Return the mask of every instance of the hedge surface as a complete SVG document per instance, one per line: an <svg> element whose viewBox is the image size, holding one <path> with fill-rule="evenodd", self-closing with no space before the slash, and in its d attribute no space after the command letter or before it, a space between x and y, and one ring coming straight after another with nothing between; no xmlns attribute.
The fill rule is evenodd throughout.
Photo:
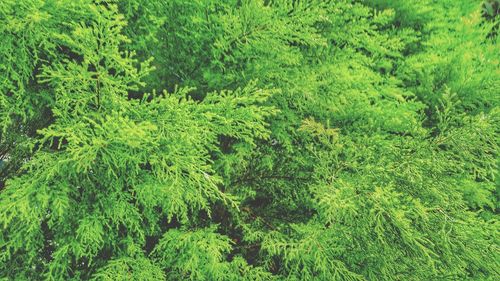
<svg viewBox="0 0 500 281"><path fill-rule="evenodd" d="M499 1L449 0L166 0L0 0L0 280L428 280L500 280L500 250L498 156L500 125L500 46L498 42Z"/></svg>

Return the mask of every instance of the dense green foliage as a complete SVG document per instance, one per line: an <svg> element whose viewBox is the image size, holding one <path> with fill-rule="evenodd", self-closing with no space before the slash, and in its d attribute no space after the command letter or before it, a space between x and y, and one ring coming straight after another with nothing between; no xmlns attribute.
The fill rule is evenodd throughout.
<svg viewBox="0 0 500 281"><path fill-rule="evenodd" d="M500 246L498 158L500 123L500 46L498 42L499 2L464 0L161 0L0 0L0 280L500 280Z"/></svg>

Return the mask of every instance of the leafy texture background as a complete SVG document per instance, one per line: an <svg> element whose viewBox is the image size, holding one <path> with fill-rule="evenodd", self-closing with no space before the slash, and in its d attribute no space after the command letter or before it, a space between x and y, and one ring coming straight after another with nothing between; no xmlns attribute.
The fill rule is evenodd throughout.
<svg viewBox="0 0 500 281"><path fill-rule="evenodd" d="M500 274L498 153L500 125L500 46L498 42L499 2L462 0L303 0L158 0L1 0L0 9L0 280L499 280Z"/></svg>

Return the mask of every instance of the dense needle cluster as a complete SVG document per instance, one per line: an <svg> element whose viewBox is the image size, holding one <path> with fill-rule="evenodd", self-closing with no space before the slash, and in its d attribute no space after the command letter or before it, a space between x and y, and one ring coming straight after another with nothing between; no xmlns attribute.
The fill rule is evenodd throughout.
<svg viewBox="0 0 500 281"><path fill-rule="evenodd" d="M0 0L0 280L209 280L500 280L500 246L498 156L500 125L500 46L498 36L500 2L495 0L157 0Z"/></svg>

